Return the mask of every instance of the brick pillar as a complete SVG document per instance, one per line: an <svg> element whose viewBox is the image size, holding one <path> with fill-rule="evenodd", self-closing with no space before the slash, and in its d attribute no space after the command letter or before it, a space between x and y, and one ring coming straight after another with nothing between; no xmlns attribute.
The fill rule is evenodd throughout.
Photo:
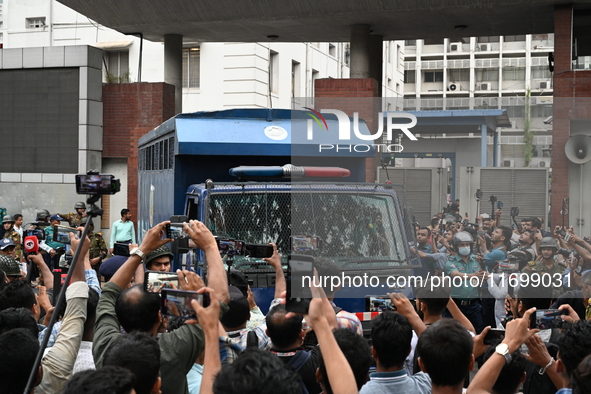
<svg viewBox="0 0 591 394"><path fill-rule="evenodd" d="M175 86L163 83L132 83L128 84L103 84L103 158L127 158L128 179L121 179L121 182L127 182L128 186L127 208L131 210L133 215L132 221L137 223L138 196L138 139L146 133L175 115Z"/></svg>
<svg viewBox="0 0 591 394"><path fill-rule="evenodd" d="M374 79L369 78L365 79L317 79L315 82L315 105L318 109L323 107L322 102L326 102L329 106L323 106L341 110L352 117L354 112L358 112L360 118L365 120L370 131L377 131L378 119L378 115L381 110L379 92L379 83ZM376 169L378 161L377 158L366 158L366 182L375 182ZM359 101L354 99L359 97ZM374 143L380 143L380 140Z"/></svg>

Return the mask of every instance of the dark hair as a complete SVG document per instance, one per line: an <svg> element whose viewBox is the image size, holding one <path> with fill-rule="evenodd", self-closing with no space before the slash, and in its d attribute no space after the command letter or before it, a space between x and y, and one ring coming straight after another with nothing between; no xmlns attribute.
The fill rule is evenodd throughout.
<svg viewBox="0 0 591 394"><path fill-rule="evenodd" d="M5 273L1 268L0 271L0 292L4 288L7 283L7 278Z"/></svg>
<svg viewBox="0 0 591 394"><path fill-rule="evenodd" d="M421 286L416 286L414 289L414 293L416 298L420 299L420 302L425 304L432 315L442 315L446 308L451 294L451 288L444 283L437 286L432 283L432 277L428 281L417 283Z"/></svg>
<svg viewBox="0 0 591 394"><path fill-rule="evenodd" d="M18 213L13 215L13 220L16 221L20 218L24 217L23 216L22 214Z"/></svg>
<svg viewBox="0 0 591 394"><path fill-rule="evenodd" d="M330 296L333 295L336 289L331 289L331 282L330 277L339 277L342 275L342 271L336 263L331 259L320 257L314 259L314 266L317 271L322 284L328 284L323 288L326 294ZM325 277L329 277L326 281L321 279Z"/></svg>
<svg viewBox="0 0 591 394"><path fill-rule="evenodd" d="M302 329L302 323L303 317L300 315L296 315L288 319L285 317L287 313L284 305L277 305L268 312L266 319L268 334L274 346L279 349L285 349L294 344L298 337Z"/></svg>
<svg viewBox="0 0 591 394"><path fill-rule="evenodd" d="M504 244L505 245L507 249L511 246L511 239L513 231L512 230L509 226L501 225L496 228L498 228L502 230L502 236L504 236L505 237Z"/></svg>
<svg viewBox="0 0 591 394"><path fill-rule="evenodd" d="M302 388L298 374L275 355L267 351L255 348L248 348L231 364L225 364L214 380L213 390L214 394L242 394L246 393L269 394L301 394Z"/></svg>
<svg viewBox="0 0 591 394"><path fill-rule="evenodd" d="M427 227L418 227L420 228L416 231L425 230L426 230L428 234L428 237L432 236L431 235L431 230Z"/></svg>
<svg viewBox="0 0 591 394"><path fill-rule="evenodd" d="M132 212L129 209L125 208L121 210L121 217L122 217L129 213L130 212Z"/></svg>
<svg viewBox="0 0 591 394"><path fill-rule="evenodd" d="M32 370L39 348L39 342L36 336L33 336L26 328L16 328L0 334L0 382L2 382L2 394L22 394L25 389L30 371Z"/></svg>
<svg viewBox="0 0 591 394"><path fill-rule="evenodd" d="M367 382L369 369L371 365L372 361L371 353L369 345L365 339L350 329L346 328L342 328L334 330L334 335L338 345L348 362L354 374L358 391ZM332 389L329 382L323 355L320 361L319 369L323 379L324 391L325 394L332 394ZM331 355L326 356L330 357Z"/></svg>
<svg viewBox="0 0 591 394"><path fill-rule="evenodd" d="M91 287L89 287L87 303L87 315L86 322L94 322L96 315L96 311L98 304L100 296L96 290Z"/></svg>
<svg viewBox="0 0 591 394"><path fill-rule="evenodd" d="M30 332L35 337L37 337L39 333L39 329L37 323L30 310L23 308L9 308L0 312L0 334L15 328L23 328Z"/></svg>
<svg viewBox="0 0 591 394"><path fill-rule="evenodd" d="M410 323L406 317L398 313L390 311L385 311L373 319L371 332L372 344L381 365L385 368L402 367L406 358L411 350L412 330Z"/></svg>
<svg viewBox="0 0 591 394"><path fill-rule="evenodd" d="M510 363L506 363L503 367L493 387L492 391L496 394L514 394L517 390L521 382L521 380L525 371L526 361L526 357L518 350L511 354L512 358ZM495 346L489 346L484 355L484 361L486 362L495 352Z"/></svg>
<svg viewBox="0 0 591 394"><path fill-rule="evenodd" d="M123 291L119 296L116 302L115 307L116 314L119 322L126 332L140 331L145 332L149 332L157 322L160 309L160 302L158 294L145 292L143 288L143 285L139 284Z"/></svg>
<svg viewBox="0 0 591 394"><path fill-rule="evenodd" d="M486 217L482 219L483 224L485 221L492 221L492 218L490 217Z"/></svg>
<svg viewBox="0 0 591 394"><path fill-rule="evenodd" d="M591 392L591 355L586 357L581 362L573 373L571 379L571 384L573 388L573 394L583 394Z"/></svg>
<svg viewBox="0 0 591 394"><path fill-rule="evenodd" d="M63 394L102 394L106 393L113 394L128 394L132 392L136 380L133 374L125 368L113 366L107 366L96 370L87 370L74 374L69 380L65 387Z"/></svg>
<svg viewBox="0 0 591 394"><path fill-rule="evenodd" d="M134 374L136 381L133 387L138 394L150 394L151 391L159 376L160 364L160 348L157 341L145 333L136 332L129 334L120 336L111 345L105 354L103 365L106 366L110 365L122 367L128 369Z"/></svg>
<svg viewBox="0 0 591 394"><path fill-rule="evenodd" d="M534 306L538 309L546 309L550 306L552 297L553 289L552 287L540 286L534 286L531 280L526 285L523 283L521 284L517 294L518 302L522 302L526 311Z"/></svg>
<svg viewBox="0 0 591 394"><path fill-rule="evenodd" d="M469 367L472 360L473 340L468 332L457 320L451 319L442 319L433 324L421 334L417 346L417 353L432 381L432 384L436 386L456 386L462 384L469 371Z"/></svg>
<svg viewBox="0 0 591 394"><path fill-rule="evenodd" d="M559 358L564 363L567 374L571 376L583 359L591 354L591 321L582 320L576 323L566 325L558 339L557 344L559 348Z"/></svg>
<svg viewBox="0 0 591 394"><path fill-rule="evenodd" d="M8 309L12 307L17 308L24 308L30 310L37 303L33 289L29 282L25 280L19 279L6 284L0 293L0 310Z"/></svg>
<svg viewBox="0 0 591 394"><path fill-rule="evenodd" d="M542 225L542 224L539 218L535 217L529 217L524 220L527 222L531 222L531 227L534 228L540 229Z"/></svg>

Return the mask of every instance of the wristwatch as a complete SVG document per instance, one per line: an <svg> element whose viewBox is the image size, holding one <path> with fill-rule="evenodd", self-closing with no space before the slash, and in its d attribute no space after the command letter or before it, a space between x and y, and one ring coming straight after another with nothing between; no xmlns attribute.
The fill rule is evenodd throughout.
<svg viewBox="0 0 591 394"><path fill-rule="evenodd" d="M509 346L505 343L501 343L495 348L495 352L501 355L506 359L506 363L508 364L512 361L512 357L509 351Z"/></svg>
<svg viewBox="0 0 591 394"><path fill-rule="evenodd" d="M130 257L134 255L136 255L140 257L142 261L145 261L146 256L139 248L138 246L130 251Z"/></svg>

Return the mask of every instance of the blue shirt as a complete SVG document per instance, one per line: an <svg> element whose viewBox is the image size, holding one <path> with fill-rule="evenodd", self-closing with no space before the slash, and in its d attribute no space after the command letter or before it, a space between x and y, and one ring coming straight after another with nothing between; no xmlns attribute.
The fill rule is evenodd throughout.
<svg viewBox="0 0 591 394"><path fill-rule="evenodd" d="M506 246L502 246L497 248L492 249L488 254L484 255L484 263L486 266L488 272L492 272L498 261L506 260Z"/></svg>
<svg viewBox="0 0 591 394"><path fill-rule="evenodd" d="M458 253L456 256L451 256L449 257L445 267L445 274L450 275L452 271L457 271L461 274L469 274L477 272L480 268L479 264L472 253L466 263ZM478 286L473 287L470 283L470 278L462 279L462 286L454 286L454 279L452 276L451 280L452 286L451 297L466 300L471 300L478 297ZM455 283L459 284L459 279L455 279ZM471 280L475 282L476 278Z"/></svg>
<svg viewBox="0 0 591 394"><path fill-rule="evenodd" d="M384 394L401 393L424 394L431 394L431 380L428 374L422 372L409 376L406 369L393 372L375 372L370 374L370 380L360 389L360 394Z"/></svg>

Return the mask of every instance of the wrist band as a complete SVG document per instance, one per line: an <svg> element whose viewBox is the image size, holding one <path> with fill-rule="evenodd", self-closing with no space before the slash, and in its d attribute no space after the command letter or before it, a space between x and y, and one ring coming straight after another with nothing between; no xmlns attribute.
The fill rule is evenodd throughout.
<svg viewBox="0 0 591 394"><path fill-rule="evenodd" d="M549 362L546 366L539 370L539 374L542 375L546 372L546 371L554 362L555 361L554 358L551 357L550 361Z"/></svg>

